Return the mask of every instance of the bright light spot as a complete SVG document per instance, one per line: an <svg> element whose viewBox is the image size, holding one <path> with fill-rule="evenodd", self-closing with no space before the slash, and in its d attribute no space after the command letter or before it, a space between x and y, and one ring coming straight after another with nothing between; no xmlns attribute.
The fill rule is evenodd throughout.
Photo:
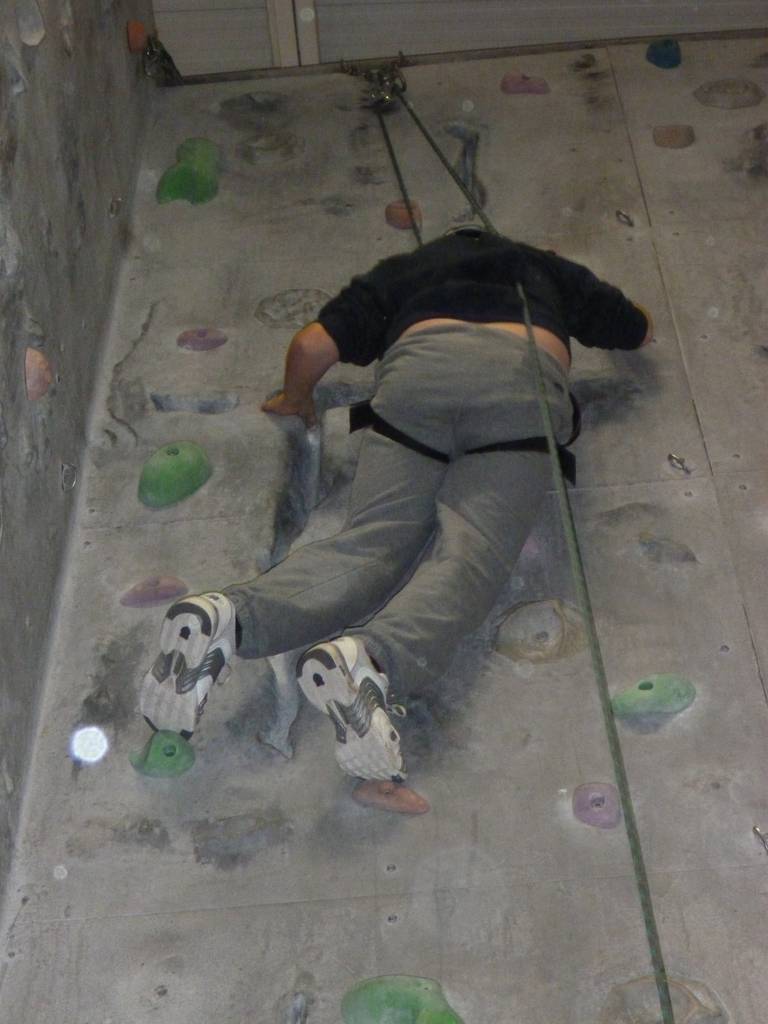
<svg viewBox="0 0 768 1024"><path fill-rule="evenodd" d="M465 99L461 105L463 112L469 113L473 111L475 107L474 102L469 99Z"/></svg>
<svg viewBox="0 0 768 1024"><path fill-rule="evenodd" d="M95 726L89 726L78 729L72 736L70 746L70 752L73 759L90 764L96 763L104 757L109 748L109 743L104 731Z"/></svg>
<svg viewBox="0 0 768 1024"><path fill-rule="evenodd" d="M299 14L300 18L303 22L309 23L315 20L315 11L310 7L306 7L301 9Z"/></svg>
<svg viewBox="0 0 768 1024"><path fill-rule="evenodd" d="M68 875L68 871L65 865L56 865L53 870L53 874L54 878L58 880L62 880L66 879Z"/></svg>
<svg viewBox="0 0 768 1024"><path fill-rule="evenodd" d="M715 306L710 306L707 311L707 315L712 319L717 319L719 316L719 308Z"/></svg>
<svg viewBox="0 0 768 1024"><path fill-rule="evenodd" d="M710 235L706 238L705 242L707 246L711 247L715 246L716 242L716 241L715 237Z"/></svg>

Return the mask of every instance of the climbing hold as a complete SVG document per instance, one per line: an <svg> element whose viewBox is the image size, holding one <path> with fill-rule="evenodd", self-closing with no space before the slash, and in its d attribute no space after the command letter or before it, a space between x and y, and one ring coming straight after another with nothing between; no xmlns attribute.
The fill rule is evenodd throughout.
<svg viewBox="0 0 768 1024"><path fill-rule="evenodd" d="M128 49L132 53L137 54L143 52L147 45L148 39L148 33L143 23L137 20L128 20L126 25Z"/></svg>
<svg viewBox="0 0 768 1024"><path fill-rule="evenodd" d="M16 16L20 40L27 46L36 47L41 43L46 34L45 26L37 0L16 0Z"/></svg>
<svg viewBox="0 0 768 1024"><path fill-rule="evenodd" d="M142 503L153 508L160 508L177 503L197 491L211 476L212 467L205 450L194 442L181 441L168 444L153 454L144 465L139 482L138 495Z"/></svg>
<svg viewBox="0 0 768 1024"><path fill-rule="evenodd" d="M616 219L625 226L630 227L634 227L634 219L628 213L621 209L617 209L615 212Z"/></svg>
<svg viewBox="0 0 768 1024"><path fill-rule="evenodd" d="M667 538L658 537L646 532L641 532L639 536L639 543L640 553L650 561L657 564L674 563L681 564L699 562L693 551L686 545Z"/></svg>
<svg viewBox="0 0 768 1024"><path fill-rule="evenodd" d="M695 133L693 127L689 125L667 125L663 126L658 126L653 128L653 138L656 145L662 148L680 149L689 147L695 140Z"/></svg>
<svg viewBox="0 0 768 1024"><path fill-rule="evenodd" d="M298 288L285 290L260 301L255 311L256 318L268 326L281 327L302 327L314 318L320 308L332 297L321 289L310 289Z"/></svg>
<svg viewBox="0 0 768 1024"><path fill-rule="evenodd" d="M645 976L614 986L611 990L600 1018L600 1024L659 1024L660 1014L658 990L654 976ZM728 1024L729 1016L715 995L701 982L669 978L669 987L674 1019L682 1024Z"/></svg>
<svg viewBox="0 0 768 1024"><path fill-rule="evenodd" d="M258 164L270 159L274 161L293 158L303 151L305 144L305 140L286 130L279 130L272 132L265 132L247 139L240 143L237 148L238 155L251 164Z"/></svg>
<svg viewBox="0 0 768 1024"><path fill-rule="evenodd" d="M386 222L392 227L403 230L412 228L414 220L417 226L421 226L422 222L422 212L420 206L417 202L411 201L411 206L412 216L403 200L398 200L390 203L386 206L385 213Z"/></svg>
<svg viewBox="0 0 768 1024"><path fill-rule="evenodd" d="M505 73L500 82L501 91L508 95L527 94L546 94L550 92L550 88L545 79L538 77L530 77L516 70Z"/></svg>
<svg viewBox="0 0 768 1024"><path fill-rule="evenodd" d="M511 609L499 627L496 642L496 649L499 654L516 661L549 662L572 656L587 647L582 618L578 611L558 598L536 602L520 604Z"/></svg>
<svg viewBox="0 0 768 1024"><path fill-rule="evenodd" d="M154 732L141 752L130 755L130 763L141 774L152 777L173 777L181 775L191 768L195 760L195 753L191 744L176 732L165 730Z"/></svg>
<svg viewBox="0 0 768 1024"><path fill-rule="evenodd" d="M462 1020L448 1004L439 983L428 979L408 976L383 976L359 983L347 992L342 1000L341 1011L344 1024L463 1024Z"/></svg>
<svg viewBox="0 0 768 1024"><path fill-rule="evenodd" d="M181 580L172 576L155 576L147 578L136 584L123 594L120 600L121 605L129 607L149 607L165 603L188 592L188 586Z"/></svg>
<svg viewBox="0 0 768 1024"><path fill-rule="evenodd" d="M592 53L587 52L580 57L571 65L574 70L589 70L595 66L597 62L596 56Z"/></svg>
<svg viewBox="0 0 768 1024"><path fill-rule="evenodd" d="M203 414L217 414L231 410L237 407L239 403L239 396L232 392L212 392L206 395L190 395L162 394L151 392L150 398L156 410L163 412L193 412Z"/></svg>
<svg viewBox="0 0 768 1024"><path fill-rule="evenodd" d="M53 381L53 373L49 361L43 352L36 348L28 346L25 353L25 383L27 398L31 400L37 400L43 397L48 391Z"/></svg>
<svg viewBox="0 0 768 1024"><path fill-rule="evenodd" d="M575 817L585 824L604 829L610 829L616 827L621 819L621 810L618 790L612 784L596 782L583 784L574 789L572 805Z"/></svg>
<svg viewBox="0 0 768 1024"><path fill-rule="evenodd" d="M193 204L200 204L212 200L218 192L219 148L206 138L189 138L177 148L177 163L164 172L158 184L156 194L158 202L162 204L179 199L184 199Z"/></svg>
<svg viewBox="0 0 768 1024"><path fill-rule="evenodd" d="M643 679L634 686L613 697L612 704L614 714L620 718L639 718L646 715L671 715L681 712L692 704L696 696L696 689L693 683L682 677L670 674L656 674Z"/></svg>
<svg viewBox="0 0 768 1024"><path fill-rule="evenodd" d="M650 43L646 51L646 59L651 63L660 68L669 69L679 66L682 58L680 44L674 39L668 38Z"/></svg>
<svg viewBox="0 0 768 1024"><path fill-rule="evenodd" d="M723 79L707 83L699 87L694 91L694 95L698 101L704 105L725 109L735 109L758 105L766 95L759 86L746 79Z"/></svg>
<svg viewBox="0 0 768 1024"><path fill-rule="evenodd" d="M427 813L430 809L430 805L424 798L408 787L389 781L367 780L359 784L353 792L352 796L355 801L363 805L402 814L419 815Z"/></svg>
<svg viewBox="0 0 768 1024"><path fill-rule="evenodd" d="M227 335L221 331L214 328L198 328L185 331L179 334L177 341L178 346L190 350L197 351L212 350L225 344L228 339Z"/></svg>
<svg viewBox="0 0 768 1024"><path fill-rule="evenodd" d="M741 148L737 157L733 160L726 163L728 169L740 171L748 174L753 177L768 177L768 122L764 122L743 133Z"/></svg>

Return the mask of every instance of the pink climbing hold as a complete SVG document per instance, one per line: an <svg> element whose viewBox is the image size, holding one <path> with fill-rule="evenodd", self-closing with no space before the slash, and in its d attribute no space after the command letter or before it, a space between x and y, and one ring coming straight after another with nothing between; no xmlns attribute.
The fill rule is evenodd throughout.
<svg viewBox="0 0 768 1024"><path fill-rule="evenodd" d="M500 85L501 91L508 95L525 94L531 94L542 95L550 92L550 87L545 79L538 77L530 77L517 70L508 72L502 77Z"/></svg>
<svg viewBox="0 0 768 1024"><path fill-rule="evenodd" d="M412 201L410 205L413 215L413 221L404 201L398 200L388 204L385 210L385 219L390 226L403 230L412 228L414 219L419 227L422 223L422 213L418 203Z"/></svg>
<svg viewBox="0 0 768 1024"><path fill-rule="evenodd" d="M429 803L421 796L411 789L403 785L388 781L368 780L359 784L353 792L352 796L355 801L363 805L400 814L419 815L427 813L430 809Z"/></svg>
<svg viewBox="0 0 768 1024"><path fill-rule="evenodd" d="M163 604L188 592L188 586L181 580L172 576L156 576L146 578L129 589L120 599L121 604L128 607L151 607L156 605Z"/></svg>
<svg viewBox="0 0 768 1024"><path fill-rule="evenodd" d="M227 335L218 329L205 327L186 330L179 335L177 341L179 347L195 351L205 351L215 349L225 344L228 339Z"/></svg>
<svg viewBox="0 0 768 1024"><path fill-rule="evenodd" d="M37 400L43 397L48 391L53 381L53 373L49 361L42 351L33 347L27 347L25 355L25 383L27 398L31 400Z"/></svg>

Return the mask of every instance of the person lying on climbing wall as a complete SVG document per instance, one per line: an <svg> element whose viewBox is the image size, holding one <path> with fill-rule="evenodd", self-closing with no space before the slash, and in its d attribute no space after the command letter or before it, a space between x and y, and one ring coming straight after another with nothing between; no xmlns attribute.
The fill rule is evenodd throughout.
<svg viewBox="0 0 768 1024"><path fill-rule="evenodd" d="M142 683L140 708L152 728L175 730L188 737L196 727L213 684L228 676L231 657L261 658L299 649L297 680L308 701L332 719L337 763L346 773L364 778L402 781L406 775L392 693L412 694L445 672L461 639L483 623L514 567L552 477L538 401L537 358L541 368L558 446L569 442L573 413L568 387L571 337L586 346L632 351L653 340L651 315L585 267L557 255L474 228L463 228L409 253L384 259L369 272L355 278L289 343L283 389L262 406L270 414L300 416L308 427L316 424L313 387L338 360L364 366L377 361L374 396L362 422L367 426L351 491L347 521L338 535L301 547L261 576L216 592L182 598L170 607L161 626L160 653ZM519 281L528 301L535 345L527 339Z"/></svg>

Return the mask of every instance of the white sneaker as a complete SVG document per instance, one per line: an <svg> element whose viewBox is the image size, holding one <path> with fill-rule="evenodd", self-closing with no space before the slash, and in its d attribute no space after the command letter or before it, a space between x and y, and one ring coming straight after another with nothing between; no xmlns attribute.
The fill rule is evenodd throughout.
<svg viewBox="0 0 768 1024"><path fill-rule="evenodd" d="M399 705L388 705L387 694L389 683L387 677L373 666L361 639L341 636L333 641L316 645L303 654L297 665L298 682L307 699L331 718L336 732L336 759L343 772L360 778L403 781L407 775L400 747L400 736L391 722L388 711L401 717L406 713Z"/></svg>
<svg viewBox="0 0 768 1024"><path fill-rule="evenodd" d="M235 649L235 608L231 601L221 593L212 592L201 595L185 597L170 607L163 622L160 640L161 652L143 679L140 697L140 711L152 728L176 731L188 739L196 727L214 683L223 683L231 672L229 662Z"/></svg>

